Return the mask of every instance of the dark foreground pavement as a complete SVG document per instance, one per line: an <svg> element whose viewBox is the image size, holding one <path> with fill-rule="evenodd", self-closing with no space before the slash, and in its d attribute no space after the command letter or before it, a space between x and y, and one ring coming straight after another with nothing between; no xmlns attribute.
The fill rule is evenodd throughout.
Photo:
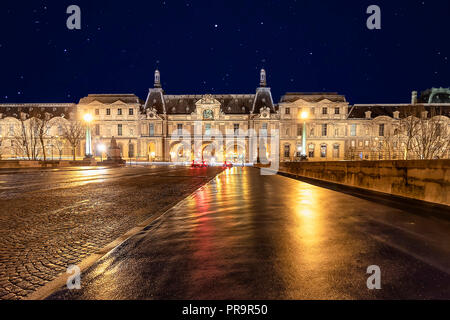
<svg viewBox="0 0 450 320"><path fill-rule="evenodd" d="M450 298L450 222L415 214L280 176L261 176L256 168L234 168L224 172L155 222L108 254L82 274L81 290L68 290L63 288L49 299L381 299L411 299ZM381 267L381 290L368 290L366 269L370 264Z"/></svg>
<svg viewBox="0 0 450 320"><path fill-rule="evenodd" d="M151 167L35 169L13 170L0 170L0 299L22 299L66 271L69 265L76 264L122 235L140 223L159 215L194 191L221 171L221 168L194 169L174 166L160 167Z"/></svg>

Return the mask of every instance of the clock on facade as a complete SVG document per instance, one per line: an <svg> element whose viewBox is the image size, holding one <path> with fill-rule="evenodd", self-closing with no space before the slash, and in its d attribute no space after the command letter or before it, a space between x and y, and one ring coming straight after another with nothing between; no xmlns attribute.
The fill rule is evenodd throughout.
<svg viewBox="0 0 450 320"><path fill-rule="evenodd" d="M209 109L205 110L203 112L203 118L206 119L212 119L213 117L213 111Z"/></svg>

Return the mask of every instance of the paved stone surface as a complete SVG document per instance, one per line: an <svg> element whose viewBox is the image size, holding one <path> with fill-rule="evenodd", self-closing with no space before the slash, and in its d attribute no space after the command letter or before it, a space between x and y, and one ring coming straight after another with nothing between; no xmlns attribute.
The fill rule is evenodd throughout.
<svg viewBox="0 0 450 320"><path fill-rule="evenodd" d="M415 212L393 208L380 201L374 202L280 176L261 176L256 168L234 168L225 171L138 234L132 237L82 273L81 290L68 290L63 288L48 299L431 299L450 299L450 224L448 220L441 220ZM378 265L381 270L381 290L368 290L367 285L367 266Z"/></svg>
<svg viewBox="0 0 450 320"><path fill-rule="evenodd" d="M0 170L0 299L21 299L65 271L70 264L75 264L106 245L149 217L161 213L191 193L219 172L220 168L195 169L180 167L128 167L80 170L72 168L51 170Z"/></svg>

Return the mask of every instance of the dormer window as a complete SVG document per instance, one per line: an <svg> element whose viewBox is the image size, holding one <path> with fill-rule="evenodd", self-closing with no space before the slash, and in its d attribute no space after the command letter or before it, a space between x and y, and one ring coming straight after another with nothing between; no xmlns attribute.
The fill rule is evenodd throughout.
<svg viewBox="0 0 450 320"><path fill-rule="evenodd" d="M120 108L118 109L117 110L117 115L122 115L122 109Z"/></svg>
<svg viewBox="0 0 450 320"><path fill-rule="evenodd" d="M288 115L290 114L290 108L285 108L285 114Z"/></svg>

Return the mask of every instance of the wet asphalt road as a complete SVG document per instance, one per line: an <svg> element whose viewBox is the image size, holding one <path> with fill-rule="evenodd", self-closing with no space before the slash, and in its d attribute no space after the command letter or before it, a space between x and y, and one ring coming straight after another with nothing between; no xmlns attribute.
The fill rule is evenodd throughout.
<svg viewBox="0 0 450 320"><path fill-rule="evenodd" d="M83 273L81 281L82 289L71 291L63 288L48 299L432 299L450 299L450 225L449 221L392 208L380 202L373 202L277 175L261 176L255 168L233 168L224 172L150 225L145 230L126 241ZM381 290L368 290L366 269L372 264L381 268Z"/></svg>
<svg viewBox="0 0 450 320"><path fill-rule="evenodd" d="M214 177L222 168L192 169L188 167L163 166L148 166L150 167L95 168L25 169L18 170L0 169L0 299L22 299L66 271L69 265L78 263L144 221L156 217Z"/></svg>

